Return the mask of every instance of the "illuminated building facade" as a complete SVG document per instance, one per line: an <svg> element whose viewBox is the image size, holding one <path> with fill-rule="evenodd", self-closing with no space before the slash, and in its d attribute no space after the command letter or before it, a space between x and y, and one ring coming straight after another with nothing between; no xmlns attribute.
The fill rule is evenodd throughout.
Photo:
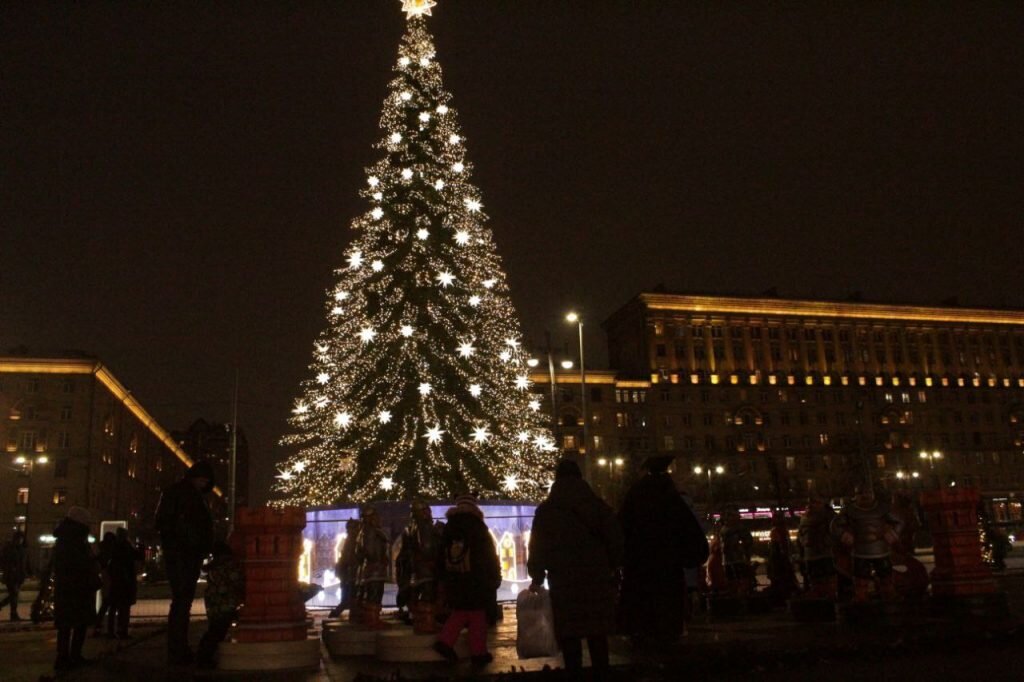
<svg viewBox="0 0 1024 682"><path fill-rule="evenodd" d="M42 566L56 524L73 504L88 508L94 521L93 534L97 534L103 521L126 521L132 537L151 537L153 516L161 488L179 479L190 462L189 457L102 363L87 357L56 358L0 357L0 443L4 448L0 479L0 515L6 536L15 527L26 530L34 568Z"/></svg>
<svg viewBox="0 0 1024 682"><path fill-rule="evenodd" d="M1024 311L643 293L629 302L605 321L612 372L599 375L601 400L589 401L593 457L625 459L624 479L634 476L644 456L669 453L676 458L674 471L682 487L703 504L730 502L752 510L774 504L799 507L810 491L834 499L846 496L867 476L892 488L918 489L940 485L973 485L981 488L994 519L1020 522L1024 480ZM571 389L560 406L563 446L581 437L572 424L572 385L578 405L579 375L556 375L557 386ZM544 396L550 379L537 373L535 390Z"/></svg>

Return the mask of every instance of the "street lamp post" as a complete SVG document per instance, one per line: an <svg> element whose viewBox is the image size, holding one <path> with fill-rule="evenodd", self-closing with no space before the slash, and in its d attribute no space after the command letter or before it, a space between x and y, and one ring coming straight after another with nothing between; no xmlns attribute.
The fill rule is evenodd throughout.
<svg viewBox="0 0 1024 682"><path fill-rule="evenodd" d="M943 453L938 450L930 451L922 450L919 454L919 458L928 462L929 466L929 470L937 488L941 488L941 483L935 473L935 467L936 461L940 461L943 457Z"/></svg>
<svg viewBox="0 0 1024 682"><path fill-rule="evenodd" d="M589 446L589 435L587 406L586 378L584 354L583 331L583 322L581 317L575 312L571 312L566 315L566 321L577 325L579 345L580 377L581 385L581 406L583 422L583 442L580 449L581 454L585 455Z"/></svg>
<svg viewBox="0 0 1024 682"><path fill-rule="evenodd" d="M625 462L624 457L616 457L610 460L602 457L597 460L597 465L603 469L607 466L609 471L608 480L611 488L610 501L614 507L617 503L619 482L621 478L621 472Z"/></svg>
<svg viewBox="0 0 1024 682"><path fill-rule="evenodd" d="M713 489L712 474L723 475L725 470L722 465L704 467L699 465L693 468L693 472L698 475L706 474L708 486L708 517L710 518L713 513L714 504Z"/></svg>
<svg viewBox="0 0 1024 682"><path fill-rule="evenodd" d="M26 543L30 536L29 520L30 518L30 508L34 497L32 483L34 469L35 465L46 465L50 459L45 455L40 455L34 458L30 456L18 455L14 460L14 464L20 466L23 473L27 474L28 482L28 492L25 504L24 526L25 530Z"/></svg>

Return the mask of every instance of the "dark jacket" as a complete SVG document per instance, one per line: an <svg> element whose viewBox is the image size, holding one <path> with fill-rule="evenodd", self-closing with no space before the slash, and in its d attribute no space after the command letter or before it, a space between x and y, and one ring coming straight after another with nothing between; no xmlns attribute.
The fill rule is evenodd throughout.
<svg viewBox="0 0 1024 682"><path fill-rule="evenodd" d="M107 569L110 579L110 599L119 604L125 603L134 604L137 596L137 579L136 564L144 558L142 551L131 544L127 539L123 540L119 538L112 547Z"/></svg>
<svg viewBox="0 0 1024 682"><path fill-rule="evenodd" d="M623 560L623 539L620 527L611 508L602 501L580 477L566 476L556 480L548 497L536 510L530 537L528 571L535 584L542 582L546 576L550 585L555 630L557 637L578 637L607 634L614 630L617 591L618 587L616 574Z"/></svg>
<svg viewBox="0 0 1024 682"><path fill-rule="evenodd" d="M199 559L209 554L212 549L213 537L213 520L202 491L197 489L190 478L186 478L165 489L161 495L156 514L156 527L160 534L162 548L165 554L174 554L193 559Z"/></svg>
<svg viewBox="0 0 1024 682"><path fill-rule="evenodd" d="M95 606L95 592L100 588L99 566L88 541L89 527L68 519L63 519L54 532L56 539L53 558L54 596L54 611L55 623L58 628L88 626L94 624L96 615Z"/></svg>
<svg viewBox="0 0 1024 682"><path fill-rule="evenodd" d="M23 540L16 540L12 539L6 543L0 552L0 568L3 572L3 583L10 588L18 588L24 583L29 573L28 554Z"/></svg>
<svg viewBox="0 0 1024 682"><path fill-rule="evenodd" d="M708 557L708 543L698 521L683 499L668 473L649 473L634 484L627 494L620 515L625 541L625 554L622 596L622 613L623 625L629 634L645 634L674 637L682 633L685 591L685 569L700 566Z"/></svg>
<svg viewBox="0 0 1024 682"><path fill-rule="evenodd" d="M441 577L447 601L451 608L457 610L485 610L495 602L495 592L501 583L501 572L494 541L482 519L474 513L462 511L449 514L442 538L442 545L438 565L438 573Z"/></svg>

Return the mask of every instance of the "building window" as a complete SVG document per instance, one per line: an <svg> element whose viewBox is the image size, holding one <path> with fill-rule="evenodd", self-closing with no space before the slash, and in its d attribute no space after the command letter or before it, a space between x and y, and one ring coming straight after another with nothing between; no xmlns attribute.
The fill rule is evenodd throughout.
<svg viewBox="0 0 1024 682"><path fill-rule="evenodd" d="M25 487L17 488L16 500L16 504L21 505L27 505L29 502L29 488Z"/></svg>
<svg viewBox="0 0 1024 682"><path fill-rule="evenodd" d="M593 449L595 452L599 452L603 450L603 441L602 437L598 435L592 436L593 444Z"/></svg>
<svg viewBox="0 0 1024 682"><path fill-rule="evenodd" d="M785 459L786 470L790 471L794 471L796 467L796 460L795 456L787 456Z"/></svg>
<svg viewBox="0 0 1024 682"><path fill-rule="evenodd" d="M563 434L563 449L568 450L577 450L577 442L575 434Z"/></svg>
<svg viewBox="0 0 1024 682"><path fill-rule="evenodd" d="M660 321L654 321L654 332L656 336L662 336L664 333L664 323Z"/></svg>
<svg viewBox="0 0 1024 682"><path fill-rule="evenodd" d="M25 385L25 392L32 394L37 393L39 389L39 380L36 378L31 378L26 380Z"/></svg>
<svg viewBox="0 0 1024 682"><path fill-rule="evenodd" d="M669 451L674 450L675 446L674 437L671 435L664 435L663 438L663 449Z"/></svg>
<svg viewBox="0 0 1024 682"><path fill-rule="evenodd" d="M37 440L37 435L35 431L21 431L19 442L20 449L26 452L31 452L35 451Z"/></svg>
<svg viewBox="0 0 1024 682"><path fill-rule="evenodd" d="M69 394L74 392L74 382L69 378L64 378L62 385L62 393Z"/></svg>
<svg viewBox="0 0 1024 682"><path fill-rule="evenodd" d="M108 415L104 418L103 425L103 431L105 435L110 436L114 436L114 424L112 415Z"/></svg>
<svg viewBox="0 0 1024 682"><path fill-rule="evenodd" d="M601 389L596 387L592 387L590 391L590 401L595 403L598 402L602 402L603 397Z"/></svg>
<svg viewBox="0 0 1024 682"><path fill-rule="evenodd" d="M70 405L65 405L61 407L60 414L60 421L66 422L71 421L72 415L72 409Z"/></svg>
<svg viewBox="0 0 1024 682"><path fill-rule="evenodd" d="M886 458L885 454L877 454L875 458L876 468L882 469L886 467Z"/></svg>
<svg viewBox="0 0 1024 682"><path fill-rule="evenodd" d="M70 436L69 432L62 431L58 433L57 444L58 448L65 449L70 448Z"/></svg>
<svg viewBox="0 0 1024 682"><path fill-rule="evenodd" d="M62 505L67 503L67 497L68 493L66 488L60 487L62 488L55 488L53 492L52 501L52 505Z"/></svg>
<svg viewBox="0 0 1024 682"><path fill-rule="evenodd" d="M65 478L68 476L69 466L69 458L65 457L59 457L55 460L54 471L54 478Z"/></svg>
<svg viewBox="0 0 1024 682"><path fill-rule="evenodd" d="M139 442L139 438L137 433L133 433L129 443L129 451L133 454L137 454L138 450Z"/></svg>
<svg viewBox="0 0 1024 682"><path fill-rule="evenodd" d="M666 344L660 343L655 346L656 356L659 357L667 357L667 349Z"/></svg>

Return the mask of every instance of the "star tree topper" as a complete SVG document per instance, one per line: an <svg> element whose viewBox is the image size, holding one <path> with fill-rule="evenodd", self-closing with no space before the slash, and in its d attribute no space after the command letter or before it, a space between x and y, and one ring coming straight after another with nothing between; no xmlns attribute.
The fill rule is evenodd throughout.
<svg viewBox="0 0 1024 682"><path fill-rule="evenodd" d="M407 19L422 15L432 16L431 8L437 5L436 0L402 0L402 10L406 13Z"/></svg>

